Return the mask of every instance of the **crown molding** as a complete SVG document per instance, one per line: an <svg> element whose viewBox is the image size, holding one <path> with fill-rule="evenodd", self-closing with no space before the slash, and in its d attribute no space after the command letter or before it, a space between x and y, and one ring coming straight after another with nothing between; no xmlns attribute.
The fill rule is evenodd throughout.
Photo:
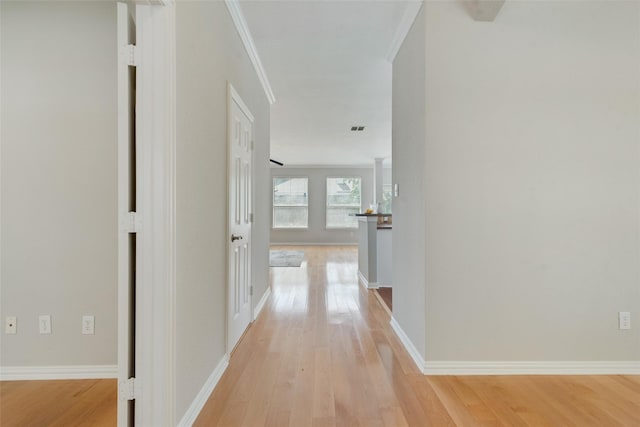
<svg viewBox="0 0 640 427"><path fill-rule="evenodd" d="M393 62L405 39L409 32L422 5L422 1L411 1L406 4L405 11L393 39L386 57L388 62L393 63Z"/></svg>
<svg viewBox="0 0 640 427"><path fill-rule="evenodd" d="M238 0L225 0L226 6L232 19L248 55L252 63L261 84L270 104L275 104L275 98L267 76L259 56L249 29L243 14Z"/></svg>

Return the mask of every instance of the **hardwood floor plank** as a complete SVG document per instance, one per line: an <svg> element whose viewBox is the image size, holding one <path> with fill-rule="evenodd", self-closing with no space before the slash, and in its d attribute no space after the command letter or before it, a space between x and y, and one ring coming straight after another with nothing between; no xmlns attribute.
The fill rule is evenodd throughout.
<svg viewBox="0 0 640 427"><path fill-rule="evenodd" d="M312 427L336 427L335 418L333 417L323 417L319 418L315 416L312 420Z"/></svg>
<svg viewBox="0 0 640 427"><path fill-rule="evenodd" d="M492 408L497 418L502 425L516 427L526 427L527 423L516 412L515 408L522 406L516 395L511 392L511 389L503 385L497 384L491 379L489 379L483 383L471 382L470 387L472 387L482 401L488 406ZM505 395L510 395L511 398L509 402L501 398Z"/></svg>
<svg viewBox="0 0 640 427"><path fill-rule="evenodd" d="M436 393L456 425L472 427L481 426L469 411L464 402L459 397L451 387L447 378L448 377L435 376L430 378L430 381Z"/></svg>
<svg viewBox="0 0 640 427"><path fill-rule="evenodd" d="M0 382L0 425L4 427L14 426L18 427L65 426L115 426L117 417L117 400L116 380L108 379L90 380L21 381L6 381Z"/></svg>
<svg viewBox="0 0 640 427"><path fill-rule="evenodd" d="M265 357L264 362L261 366L261 370L265 373L258 378L258 382L254 383L254 391L251 398L248 402L247 410L241 426L247 427L260 426L265 424L267 419L273 393L277 379L278 372L278 368L280 364L281 357L280 353L270 352Z"/></svg>
<svg viewBox="0 0 640 427"><path fill-rule="evenodd" d="M330 352L328 347L317 347L314 357L314 372L313 409L312 413L314 418L323 419L329 418L334 419L335 415L333 387L332 382L332 375L330 357Z"/></svg>
<svg viewBox="0 0 640 427"><path fill-rule="evenodd" d="M413 390L424 414L424 425L448 427L455 426L454 422L446 410L444 406L431 385L422 375L417 374L412 376L411 382Z"/></svg>
<svg viewBox="0 0 640 427"><path fill-rule="evenodd" d="M277 411L275 412L270 412L265 423L265 427L288 427L290 424L290 411Z"/></svg>
<svg viewBox="0 0 640 427"><path fill-rule="evenodd" d="M386 407L381 410L381 412L384 424L385 427L409 427L409 426L401 408L399 407Z"/></svg>
<svg viewBox="0 0 640 427"><path fill-rule="evenodd" d="M315 376L313 370L315 360L313 347L309 348L303 348L302 356L298 362L296 379L295 380L295 389L293 398L291 404L290 426L294 427L298 426L303 427L312 425L313 395Z"/></svg>

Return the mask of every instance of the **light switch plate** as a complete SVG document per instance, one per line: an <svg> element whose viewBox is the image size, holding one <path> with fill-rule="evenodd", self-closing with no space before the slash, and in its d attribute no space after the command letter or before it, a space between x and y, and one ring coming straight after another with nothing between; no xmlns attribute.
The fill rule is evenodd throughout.
<svg viewBox="0 0 640 427"><path fill-rule="evenodd" d="M94 316L90 315L86 315L82 317L82 334L91 335L95 334L95 321Z"/></svg>
<svg viewBox="0 0 640 427"><path fill-rule="evenodd" d="M49 315L40 315L39 318L39 333L42 334L51 334L51 316Z"/></svg>
<svg viewBox="0 0 640 427"><path fill-rule="evenodd" d="M399 197L399 184L395 183L397 184L394 184L393 189L394 193L394 197Z"/></svg>

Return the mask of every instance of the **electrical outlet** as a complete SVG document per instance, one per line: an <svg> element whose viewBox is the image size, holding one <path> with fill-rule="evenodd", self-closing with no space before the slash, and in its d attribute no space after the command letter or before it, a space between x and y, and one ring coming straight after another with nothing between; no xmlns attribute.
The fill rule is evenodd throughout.
<svg viewBox="0 0 640 427"><path fill-rule="evenodd" d="M39 333L42 334L51 334L51 316L49 315L40 315L39 318Z"/></svg>
<svg viewBox="0 0 640 427"><path fill-rule="evenodd" d="M5 331L6 334L16 334L17 332L17 318L14 316L7 316L6 318Z"/></svg>
<svg viewBox="0 0 640 427"><path fill-rule="evenodd" d="M95 332L94 325L95 327L95 320L93 315L86 315L82 317L82 334L86 334L93 335Z"/></svg>
<svg viewBox="0 0 640 427"><path fill-rule="evenodd" d="M631 313L629 312L619 312L619 329L622 330L627 330L631 329Z"/></svg>

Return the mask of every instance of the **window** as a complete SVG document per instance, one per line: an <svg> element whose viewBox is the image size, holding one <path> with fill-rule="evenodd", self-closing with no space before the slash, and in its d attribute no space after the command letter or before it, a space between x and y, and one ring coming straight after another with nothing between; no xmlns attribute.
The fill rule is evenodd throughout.
<svg viewBox="0 0 640 427"><path fill-rule="evenodd" d="M383 184L382 189L382 198L380 210L380 213L392 213L392 184Z"/></svg>
<svg viewBox="0 0 640 427"><path fill-rule="evenodd" d="M304 177L273 177L273 228L308 228L308 178Z"/></svg>
<svg viewBox="0 0 640 427"><path fill-rule="evenodd" d="M326 182L326 228L358 228L357 218L353 215L360 212L361 208L361 177L329 177Z"/></svg>

